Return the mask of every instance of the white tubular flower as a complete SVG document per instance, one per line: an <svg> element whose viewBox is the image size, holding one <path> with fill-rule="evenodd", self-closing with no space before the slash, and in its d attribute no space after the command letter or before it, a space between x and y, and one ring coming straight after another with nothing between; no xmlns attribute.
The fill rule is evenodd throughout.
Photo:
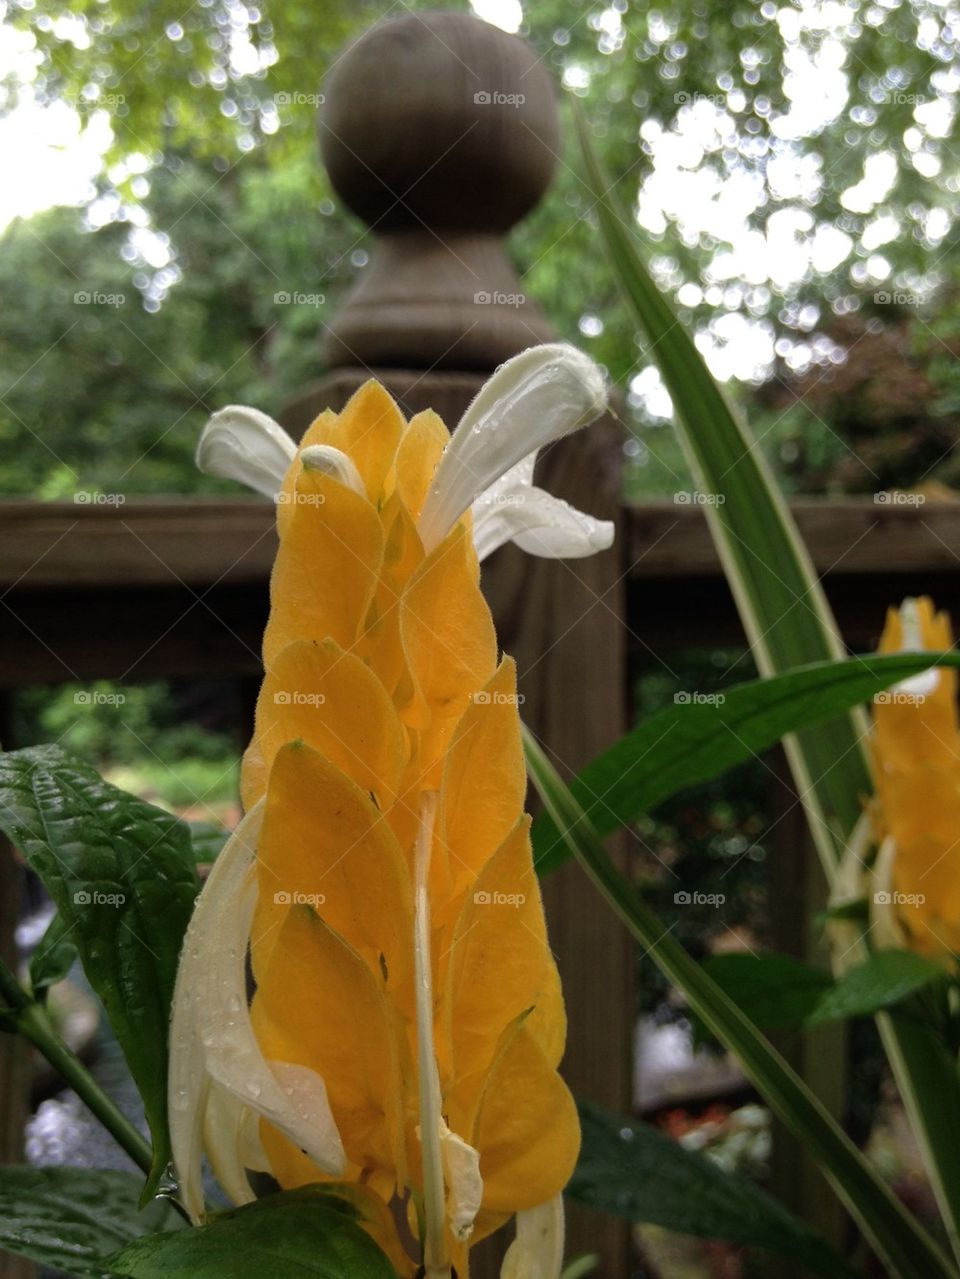
<svg viewBox="0 0 960 1279"><path fill-rule="evenodd" d="M475 548L481 561L509 540L526 552L546 558L581 558L609 548L614 538L614 524L591 517L532 484L538 449L592 422L607 406L606 388L600 367L574 347L559 343L530 348L498 367L469 406L445 450L420 517L419 530L428 554L446 535L458 518L472 506ZM232 405L215 413L205 427L197 451L197 465L208 473L238 481L275 500L298 449L288 435L273 419L253 408ZM343 451L328 445L311 445L300 453L304 468L322 471L360 494L365 488L354 463Z"/></svg>
<svg viewBox="0 0 960 1279"><path fill-rule="evenodd" d="M561 1273L564 1247L564 1217L562 1197L558 1196L535 1208L518 1212L516 1216L516 1236L506 1253L499 1279L558 1279Z"/></svg>
<svg viewBox="0 0 960 1279"><path fill-rule="evenodd" d="M868 877L869 893L869 912L871 924L871 940L876 950L909 948L909 935L898 918L893 881L893 869L897 851L894 839L889 835L881 842L879 851Z"/></svg>
<svg viewBox="0 0 960 1279"><path fill-rule="evenodd" d="M534 458L540 448L590 423L603 412L608 401L602 371L591 359L570 345L559 343L530 348L500 366L474 399L458 425L442 457L419 519L419 534L428 553L440 543L458 518L492 486L525 459ZM541 521L541 527L558 524L558 512L551 519ZM532 535L531 523L520 521L521 531ZM549 540L534 539L539 547L546 548ZM539 548L535 553L556 554ZM579 514L566 507L568 515Z"/></svg>
<svg viewBox="0 0 960 1279"><path fill-rule="evenodd" d="M296 453L296 445L284 429L270 417L256 409L242 406L228 406L213 414L203 431L196 451L196 463L199 469L214 476L236 480L272 499L280 491L286 472Z"/></svg>
<svg viewBox="0 0 960 1279"><path fill-rule="evenodd" d="M450 1130L443 1119L440 1089L433 1038L433 986L430 957L429 879L437 796L431 792L423 798L415 860L415 964L417 1035L419 1066L420 1132L424 1171L424 1208L426 1235L424 1242L424 1279L450 1279L450 1262L444 1233L447 1223L458 1242L468 1240L483 1196L483 1184L479 1169L479 1152Z"/></svg>
<svg viewBox="0 0 960 1279"><path fill-rule="evenodd" d="M827 919L826 933L830 948L834 978L839 978L862 961L862 924L855 918L847 916L851 908L863 903L872 889L872 876L868 862L872 845L872 825L870 815L864 812L855 827L839 864L833 884L829 903L831 910L838 912Z"/></svg>
<svg viewBox="0 0 960 1279"><path fill-rule="evenodd" d="M263 1115L310 1156L324 1172L339 1176L347 1162L321 1077L304 1067L266 1061L259 1048L249 1016L246 985L246 957L256 896L253 870L264 810L262 800L243 818L218 857L196 905L184 941L173 999L169 1085L169 1103L172 1151L185 1207L195 1224L203 1218L201 1156L205 1143L228 1190L243 1200L250 1198L244 1167L259 1166L252 1117Z"/></svg>
<svg viewBox="0 0 960 1279"><path fill-rule="evenodd" d="M214 1175L230 1200L236 1205L252 1202L255 1198L248 1176L248 1170L269 1171L269 1165L259 1136L259 1116L218 1084L211 1082L208 1091L203 1127L203 1147Z"/></svg>
<svg viewBox="0 0 960 1279"><path fill-rule="evenodd" d="M447 1193L446 1209L448 1222L455 1239L463 1243L469 1239L473 1231L475 1219L481 1207L483 1192L483 1183L479 1168L480 1158L478 1151L449 1129L441 1116L439 1122L442 1160Z"/></svg>
<svg viewBox="0 0 960 1279"><path fill-rule="evenodd" d="M526 553L542 557L563 559L582 558L609 548L613 544L615 528L613 522L597 520L532 484L536 454L530 454L502 476L474 501L472 509L474 541L478 557L482 561L504 544L512 540Z"/></svg>
<svg viewBox="0 0 960 1279"><path fill-rule="evenodd" d="M366 494L362 478L355 464L349 456L337 448L326 445L311 445L301 451L301 460L303 467L307 470L317 471L330 476L360 495Z"/></svg>

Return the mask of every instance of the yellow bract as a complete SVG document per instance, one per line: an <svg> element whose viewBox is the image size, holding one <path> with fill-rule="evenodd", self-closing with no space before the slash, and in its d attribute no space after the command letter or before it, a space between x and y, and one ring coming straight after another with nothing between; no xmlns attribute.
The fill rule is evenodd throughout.
<svg viewBox="0 0 960 1279"><path fill-rule="evenodd" d="M956 706L957 678L953 669L941 668L875 698L872 749L877 800L872 811L878 842L892 841L890 884L880 890L889 893L895 914L913 948L933 956L943 956L945 950L960 953L960 731ZM946 651L954 645L948 615L936 612L929 598L906 601L901 611L890 609L880 646L881 653L915 649Z"/></svg>
<svg viewBox="0 0 960 1279"><path fill-rule="evenodd" d="M578 1152L579 1128L572 1098L556 1072L565 1037L564 1008L549 946L523 805L526 786L513 662L498 657L492 620L481 587L467 513L428 556L415 527L448 434L436 415L424 412L407 423L382 386L369 381L340 415L324 414L310 428L301 445L331 445L353 460L366 493L293 461L278 500L279 549L271 585L271 614L264 641L265 676L243 774L246 806L265 796L251 956L256 985L252 1021L264 1058L310 1068L322 1076L349 1163L348 1177L389 1201L395 1196L418 1202L422 1188L414 972L414 857L425 795L439 796L429 868L434 1037L445 1124L479 1152L484 1195L472 1240L557 1195L570 1177ZM315 1165L264 1119L261 1136L273 1173L284 1187L322 1179ZM460 1279L467 1277L466 1247L449 1236L448 1248Z"/></svg>

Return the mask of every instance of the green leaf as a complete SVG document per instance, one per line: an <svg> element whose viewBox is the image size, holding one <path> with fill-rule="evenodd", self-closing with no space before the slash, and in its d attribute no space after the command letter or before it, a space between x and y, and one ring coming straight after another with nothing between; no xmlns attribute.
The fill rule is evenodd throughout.
<svg viewBox="0 0 960 1279"><path fill-rule="evenodd" d="M824 723L839 712L870 700L884 689L935 664L960 666L960 653L871 655L837 661L820 662L779 675L740 684L726 691L718 702L677 704L651 716L592 761L571 783L571 789L601 836L633 821L676 792L714 777L769 748L786 735L801 728ZM549 814L542 814L533 827L534 854L539 873L544 874L560 865L570 853Z"/></svg>
<svg viewBox="0 0 960 1279"><path fill-rule="evenodd" d="M799 532L756 440L709 371L689 333L648 271L636 244L636 225L621 208L609 177L592 147L587 123L578 110L576 119L588 184L592 189L597 216L618 284L648 342L648 350L672 399L676 429L699 492L711 499L702 505L756 662L762 675L773 675L807 663L841 658L846 650ZM861 740L865 726L863 715L844 715L822 731L785 744L801 795L811 819L811 831L829 875L840 858L845 833L852 829L859 815L859 797L868 787L868 771Z"/></svg>
<svg viewBox="0 0 960 1279"><path fill-rule="evenodd" d="M560 1279L583 1279L597 1270L600 1262L599 1255L592 1254L583 1254L575 1258L564 1267Z"/></svg>
<svg viewBox="0 0 960 1279"><path fill-rule="evenodd" d="M139 1239L110 1259L111 1272L132 1279L234 1279L240 1272L262 1279L308 1279L397 1279L389 1260L358 1223L356 1210L326 1187L313 1186L269 1196L235 1210L217 1216L206 1226L173 1234L153 1235Z"/></svg>
<svg viewBox="0 0 960 1279"><path fill-rule="evenodd" d="M892 950L873 953L865 962L849 970L836 983L829 973L803 964L792 958L776 954L728 954L711 957L702 965L705 972L759 1027L770 1030L875 1014L896 1005L924 987L944 977L944 970L933 962L911 951Z"/></svg>
<svg viewBox="0 0 960 1279"><path fill-rule="evenodd" d="M944 977L944 969L910 950L886 950L873 953L864 963L847 971L817 1003L806 1020L809 1025L815 1025L826 1021L873 1014L882 1009L892 1007L922 988Z"/></svg>
<svg viewBox="0 0 960 1279"><path fill-rule="evenodd" d="M50 1168L4 1167L0 1169L0 1249L30 1258L46 1267L72 1275L101 1279L107 1270L107 1256L144 1233L177 1230L182 1223L169 1204L157 1200L138 1212L141 1178L127 1172L73 1168Z"/></svg>
<svg viewBox="0 0 960 1279"><path fill-rule="evenodd" d="M30 980L33 993L38 998L45 998L49 987L64 979L78 956L78 951L75 941L71 938L72 925L65 924L62 916L56 912L30 960Z"/></svg>
<svg viewBox="0 0 960 1279"><path fill-rule="evenodd" d="M197 821L187 822L190 831L196 864L201 865L215 861L229 836L229 832L221 826L211 822Z"/></svg>
<svg viewBox="0 0 960 1279"><path fill-rule="evenodd" d="M63 932L78 949L88 979L101 1000L142 1097L153 1140L153 1166L144 1195L152 1193L170 1160L166 1092L169 1013L181 942L199 889L188 829L174 817L104 782L96 771L51 745L0 755L0 827L17 846L43 882L59 912Z"/></svg>
<svg viewBox="0 0 960 1279"><path fill-rule="evenodd" d="M607 1113L592 1103L580 1102L583 1143L580 1159L566 1194L585 1205L637 1222L651 1223L679 1233L755 1247L804 1266L811 1274L838 1279L848 1279L855 1273L823 1239L747 1178L727 1171L703 1155L690 1152L652 1126Z"/></svg>
<svg viewBox="0 0 960 1279"><path fill-rule="evenodd" d="M833 990L834 982L829 972L811 967L787 956L770 953L762 955L726 954L712 957L703 964L704 970L756 1025L766 1029L776 1029L799 1025L807 1019L825 995Z"/></svg>
<svg viewBox="0 0 960 1279"><path fill-rule="evenodd" d="M608 176L592 148L587 122L578 108L576 121L588 182L593 189L598 219L620 288L648 340L647 349L656 362L673 403L678 434L698 488L718 499L705 504L705 513L755 659L762 675L780 674L802 664L840 657L844 653L840 634L798 530L757 443L707 369L691 336L658 288L637 251L635 220L625 217ZM881 1035L904 1103L917 1137L955 1256L960 1260L960 1149L953 1126L943 1123L944 1108L960 1119L960 1078L947 1053L930 1051L932 1037L921 1017L880 1013ZM863 746L866 724L863 713L853 712L785 739L784 746L829 884L858 819L861 796L870 790L869 770ZM860 947L865 955L870 941L865 937Z"/></svg>
<svg viewBox="0 0 960 1279"><path fill-rule="evenodd" d="M582 866L620 918L665 975L685 995L691 1009L722 1044L738 1058L746 1075L787 1127L806 1146L888 1269L900 1279L958 1279L956 1270L812 1092L769 1043L760 1030L688 954L642 899L635 886L616 869L588 818L526 728L524 738L529 773L542 800Z"/></svg>

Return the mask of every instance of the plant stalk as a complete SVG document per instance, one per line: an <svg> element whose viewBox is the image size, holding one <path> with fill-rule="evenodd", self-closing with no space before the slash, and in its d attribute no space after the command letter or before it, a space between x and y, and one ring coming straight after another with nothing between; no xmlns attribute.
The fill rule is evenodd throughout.
<svg viewBox="0 0 960 1279"><path fill-rule="evenodd" d="M33 1044L76 1093L122 1148L146 1175L150 1173L152 1161L151 1147L147 1141L104 1091L78 1057L67 1047L54 1028L46 1009L30 997L7 966L0 960L0 995L6 1003L5 1018L20 1033Z"/></svg>

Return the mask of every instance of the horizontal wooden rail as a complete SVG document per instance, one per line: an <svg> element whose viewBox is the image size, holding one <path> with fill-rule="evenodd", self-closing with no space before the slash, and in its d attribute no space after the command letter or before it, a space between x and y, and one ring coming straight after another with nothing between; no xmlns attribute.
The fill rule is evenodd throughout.
<svg viewBox="0 0 960 1279"><path fill-rule="evenodd" d="M132 498L120 504L0 502L0 684L106 678L256 674L266 609L266 585L276 548L273 507L259 500ZM847 638L856 647L870 646L881 629L885 607L907 593L928 592L960 618L960 503L886 504L867 498L795 501L792 508ZM627 507L623 524L630 586L629 628L634 655L702 642L739 643L742 631L699 505L656 500Z"/></svg>
<svg viewBox="0 0 960 1279"><path fill-rule="evenodd" d="M117 505L0 500L0 588L169 584L172 580L207 587L218 581L249 582L261 580L268 571L275 551L273 508L261 499L181 499L136 497ZM843 575L897 571L960 570L960 502L931 501L921 505L886 505L868 498L798 499L791 507L819 572ZM701 506L659 499L626 507L631 573L634 578L712 576L720 571Z"/></svg>

